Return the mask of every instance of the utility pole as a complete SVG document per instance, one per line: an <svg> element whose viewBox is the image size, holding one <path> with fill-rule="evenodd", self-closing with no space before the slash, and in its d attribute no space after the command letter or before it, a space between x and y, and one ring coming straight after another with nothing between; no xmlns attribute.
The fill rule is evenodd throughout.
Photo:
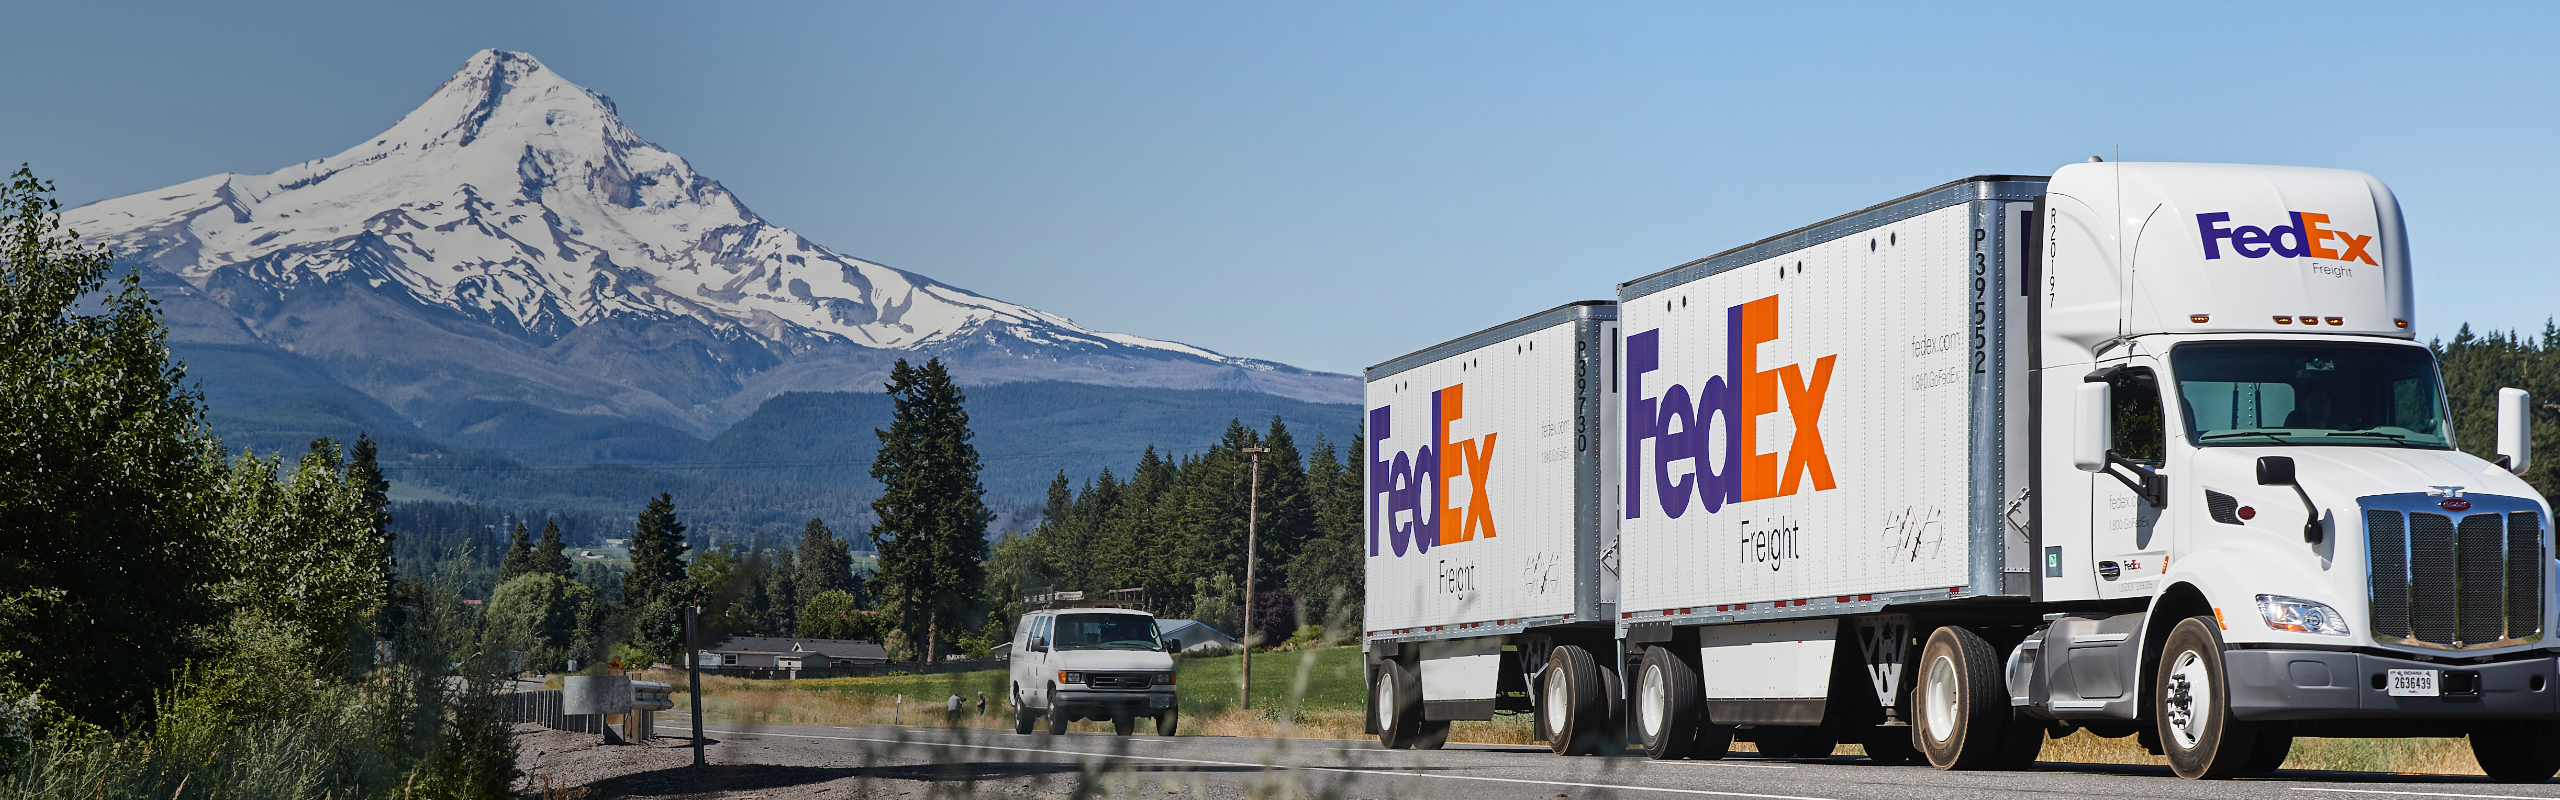
<svg viewBox="0 0 2560 800"><path fill-rule="evenodd" d="M1247 572L1244 589L1245 598L1243 619L1240 626L1244 648L1240 686L1240 708L1250 709L1250 679L1252 659L1252 625L1255 595L1255 568L1258 549L1258 506L1259 456L1270 451L1269 447L1246 447L1241 450L1251 456L1251 480L1249 494Z"/></svg>
<svg viewBox="0 0 2560 800"><path fill-rule="evenodd" d="M691 734L694 767L705 766L703 719L704 713L699 672L701 650L697 641L697 621L701 608L697 605L686 608L685 636L686 658L690 688Z"/></svg>

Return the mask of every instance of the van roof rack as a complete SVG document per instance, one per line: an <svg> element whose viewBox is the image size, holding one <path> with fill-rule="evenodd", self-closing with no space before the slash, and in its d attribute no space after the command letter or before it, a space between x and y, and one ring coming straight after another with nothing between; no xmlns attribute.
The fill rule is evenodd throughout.
<svg viewBox="0 0 2560 800"><path fill-rule="evenodd" d="M1037 610L1069 608L1122 608L1151 613L1151 604L1148 589L1141 587L1094 592L1080 591L1043 591L1024 595L1024 602L1027 607Z"/></svg>

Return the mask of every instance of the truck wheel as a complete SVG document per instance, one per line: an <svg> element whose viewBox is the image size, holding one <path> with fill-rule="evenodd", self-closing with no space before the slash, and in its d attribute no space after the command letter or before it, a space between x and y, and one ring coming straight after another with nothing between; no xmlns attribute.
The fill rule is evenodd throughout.
<svg viewBox="0 0 2560 800"><path fill-rule="evenodd" d="M2175 773L2183 778L2205 780L2223 779L2242 774L2251 764L2260 726L2232 719L2228 709L2229 691L2217 626L2213 618L2200 616L2178 621L2166 642L2154 683L2155 713L2163 751Z"/></svg>
<svg viewBox="0 0 2560 800"><path fill-rule="evenodd" d="M1035 714L1022 702L1017 689L1012 703L1014 714L1014 733L1021 735L1029 735L1033 732Z"/></svg>
<svg viewBox="0 0 2560 800"><path fill-rule="evenodd" d="M1443 748L1449 737L1452 723L1445 721L1424 721L1413 745L1416 750L1438 750Z"/></svg>
<svg viewBox="0 0 2560 800"><path fill-rule="evenodd" d="M2272 773L2279 769L2289 755L2294 739L2291 731L2282 729L2279 725L2261 724L2249 763L2244 768L2244 774L2254 775Z"/></svg>
<svg viewBox="0 0 2560 800"><path fill-rule="evenodd" d="M1701 704L1699 699L1701 683L1695 671L1664 648L1655 645L1646 649L1638 668L1637 686L1633 712L1646 754L1654 760L1687 759L1696 748Z"/></svg>
<svg viewBox="0 0 2560 800"><path fill-rule="evenodd" d="M1932 632L1921 654L1918 685L1912 693L1915 744L1932 765L1941 770L1974 770L1994 767L2010 711L2000 664L1991 645L1967 628L1946 625Z"/></svg>
<svg viewBox="0 0 2560 800"><path fill-rule="evenodd" d="M2472 750L2482 771L2495 781L2510 783L2539 783L2560 772L2560 728L2548 721L2514 720L2482 722L2476 725L2469 737Z"/></svg>
<svg viewBox="0 0 2560 800"><path fill-rule="evenodd" d="M1578 646L1562 645L1552 650L1548 661L1541 700L1546 706L1547 735L1552 751L1558 755L1579 756L1594 753L1606 726L1607 705L1597 665L1589 652Z"/></svg>
<svg viewBox="0 0 2560 800"><path fill-rule="evenodd" d="M1155 716L1157 735L1170 737L1177 735L1179 716L1178 709L1168 709Z"/></svg>
<svg viewBox="0 0 2560 800"><path fill-rule="evenodd" d="M1413 747L1422 733L1421 709L1418 683L1399 661L1381 662L1374 691L1379 735L1382 746L1388 749L1407 749Z"/></svg>

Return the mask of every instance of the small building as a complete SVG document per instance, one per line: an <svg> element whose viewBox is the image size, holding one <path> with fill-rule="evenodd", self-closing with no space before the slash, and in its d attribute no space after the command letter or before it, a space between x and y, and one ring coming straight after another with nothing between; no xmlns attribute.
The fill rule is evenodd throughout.
<svg viewBox="0 0 2560 800"><path fill-rule="evenodd" d="M1235 647L1239 644L1234 638L1216 629L1198 621L1185 619L1156 619L1160 638L1175 644L1176 651L1185 652L1214 647Z"/></svg>
<svg viewBox="0 0 2560 800"><path fill-rule="evenodd" d="M885 664L889 660L885 647L869 641L780 637L732 637L700 653L700 662L707 671L739 677L792 679L804 677L827 677L839 674L850 674L852 668Z"/></svg>

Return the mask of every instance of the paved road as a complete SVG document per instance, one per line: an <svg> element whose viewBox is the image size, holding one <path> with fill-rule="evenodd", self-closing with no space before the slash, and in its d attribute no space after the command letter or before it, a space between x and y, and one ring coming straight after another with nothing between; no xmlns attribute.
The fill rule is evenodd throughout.
<svg viewBox="0 0 2560 800"><path fill-rule="evenodd" d="M2024 773L1943 772L1926 767L1876 766L1857 758L1793 761L1740 756L1718 761L1654 762L1643 758L1557 757L1540 747L1454 745L1437 752L1380 750L1373 741L1287 740L1200 736L1016 735L1003 731L876 727L854 728L777 727L743 730L714 726L707 730L713 763L758 763L808 770L811 777L866 777L898 782L926 781L940 795L1133 796L1204 798L1299 796L1359 798L1784 798L1810 800L1920 799L1981 800L2030 797L2277 798L2292 800L2418 800L2422 798L2560 798L2560 784L2504 785L2475 779L2290 771L2269 778L2216 782L2180 781L2163 768L2044 763ZM684 736L680 720L661 724L661 735Z"/></svg>

